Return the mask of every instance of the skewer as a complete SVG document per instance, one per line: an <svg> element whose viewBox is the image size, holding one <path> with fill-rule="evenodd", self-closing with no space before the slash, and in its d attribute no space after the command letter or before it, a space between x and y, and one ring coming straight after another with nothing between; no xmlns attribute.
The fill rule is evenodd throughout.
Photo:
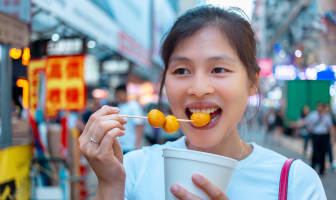
<svg viewBox="0 0 336 200"><path fill-rule="evenodd" d="M118 115L121 117L131 118L135 118L148 119L148 117L143 116L129 115ZM182 119L177 119L177 121L184 122L192 122L192 120Z"/></svg>
<svg viewBox="0 0 336 200"><path fill-rule="evenodd" d="M130 116L132 115L119 115L120 117L133 118L137 118L146 119L149 117L142 116L138 116L134 115Z"/></svg>

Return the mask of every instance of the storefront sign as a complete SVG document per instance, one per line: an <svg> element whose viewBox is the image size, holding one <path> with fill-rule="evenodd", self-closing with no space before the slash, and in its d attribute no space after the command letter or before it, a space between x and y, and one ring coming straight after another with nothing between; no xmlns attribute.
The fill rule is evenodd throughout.
<svg viewBox="0 0 336 200"><path fill-rule="evenodd" d="M30 169L30 165L32 157L32 145L26 145L24 146L16 146L10 147L0 151L0 200L10 199L23 200L28 200L30 196L30 179L29 175Z"/></svg>
<svg viewBox="0 0 336 200"><path fill-rule="evenodd" d="M277 65L275 68L274 75L277 80L295 80L297 75L296 68L294 65Z"/></svg>
<svg viewBox="0 0 336 200"><path fill-rule="evenodd" d="M56 111L61 110L79 110L84 108L85 104L85 93L84 70L84 56L73 56L51 57L47 59L46 68L46 109L47 115L53 115Z"/></svg>
<svg viewBox="0 0 336 200"><path fill-rule="evenodd" d="M28 67L28 79L29 87L28 85L29 91L29 110L31 115L35 117L35 112L41 102L39 101L43 99L38 98L42 95L39 94L43 91L40 90L41 84L41 78L44 76L45 72L45 68L46 60L44 59L35 59L30 61L30 63Z"/></svg>
<svg viewBox="0 0 336 200"><path fill-rule="evenodd" d="M78 56L66 56L50 57L46 59L34 60L31 61L28 69L29 89L29 105L30 111L33 117L37 108L46 109L46 116L53 116L60 110L79 110L84 108L86 96L85 92L84 69L84 56L80 55Z"/></svg>
<svg viewBox="0 0 336 200"><path fill-rule="evenodd" d="M273 63L272 59L268 58L263 58L265 59L258 59L258 63L260 68L260 77L267 77L272 74L273 70Z"/></svg>

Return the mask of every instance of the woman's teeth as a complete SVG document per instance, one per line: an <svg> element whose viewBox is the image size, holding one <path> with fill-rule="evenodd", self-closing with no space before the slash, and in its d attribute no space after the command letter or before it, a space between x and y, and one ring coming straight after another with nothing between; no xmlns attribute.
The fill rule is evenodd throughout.
<svg viewBox="0 0 336 200"><path fill-rule="evenodd" d="M191 113L195 113L199 112L208 113L210 114L215 112L218 108L209 108L207 109L189 109Z"/></svg>

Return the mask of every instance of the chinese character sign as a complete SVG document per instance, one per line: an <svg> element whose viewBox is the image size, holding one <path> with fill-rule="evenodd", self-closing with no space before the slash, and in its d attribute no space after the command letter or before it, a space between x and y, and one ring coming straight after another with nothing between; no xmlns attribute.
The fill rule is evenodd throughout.
<svg viewBox="0 0 336 200"><path fill-rule="evenodd" d="M28 85L29 91L29 109L33 117L37 108L40 103L40 94L41 90L40 88L41 78L45 73L45 68L46 60L44 59L37 59L31 61L28 68L28 79L29 87Z"/></svg>
<svg viewBox="0 0 336 200"><path fill-rule="evenodd" d="M46 65L46 77L47 81L46 88L46 105L47 115L51 115L57 110L76 110L83 109L85 105L85 94L84 71L84 56L75 56L53 57L48 58Z"/></svg>

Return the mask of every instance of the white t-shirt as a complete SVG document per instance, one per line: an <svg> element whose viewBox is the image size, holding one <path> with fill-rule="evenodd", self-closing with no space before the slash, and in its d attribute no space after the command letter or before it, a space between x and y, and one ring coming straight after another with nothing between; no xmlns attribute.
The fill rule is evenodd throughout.
<svg viewBox="0 0 336 200"><path fill-rule="evenodd" d="M128 118L126 123L125 126L125 135L118 138L123 150L129 150L127 151L133 150L135 149L136 133L136 126L141 125L144 123L144 119L134 118ZM132 115L143 116L143 112L142 108L138 102L134 101L129 101L118 106L120 110L120 114L125 115Z"/></svg>
<svg viewBox="0 0 336 200"><path fill-rule="evenodd" d="M229 199L238 200L243 200L247 199L252 200L278 200L279 183L281 170L284 163L287 158L277 153L262 147L256 144L252 143L253 147L252 153L246 158L239 162L233 174L226 194ZM131 152L125 155L124 161L124 165L126 172L126 178L125 199L130 200L164 200L164 170L162 152L163 147L170 147L186 149L185 141L185 137L183 137L174 142L169 142L163 145L156 145ZM288 200L327 200L325 192L319 177L313 169L300 160L296 160L292 165L290 171L288 185Z"/></svg>
<svg viewBox="0 0 336 200"><path fill-rule="evenodd" d="M329 133L329 129L333 126L332 119L330 115L331 114L322 114L321 119L318 112L316 111L314 111L308 115L305 120L308 124L308 126L312 126L312 130L313 134L320 135L327 134Z"/></svg>

